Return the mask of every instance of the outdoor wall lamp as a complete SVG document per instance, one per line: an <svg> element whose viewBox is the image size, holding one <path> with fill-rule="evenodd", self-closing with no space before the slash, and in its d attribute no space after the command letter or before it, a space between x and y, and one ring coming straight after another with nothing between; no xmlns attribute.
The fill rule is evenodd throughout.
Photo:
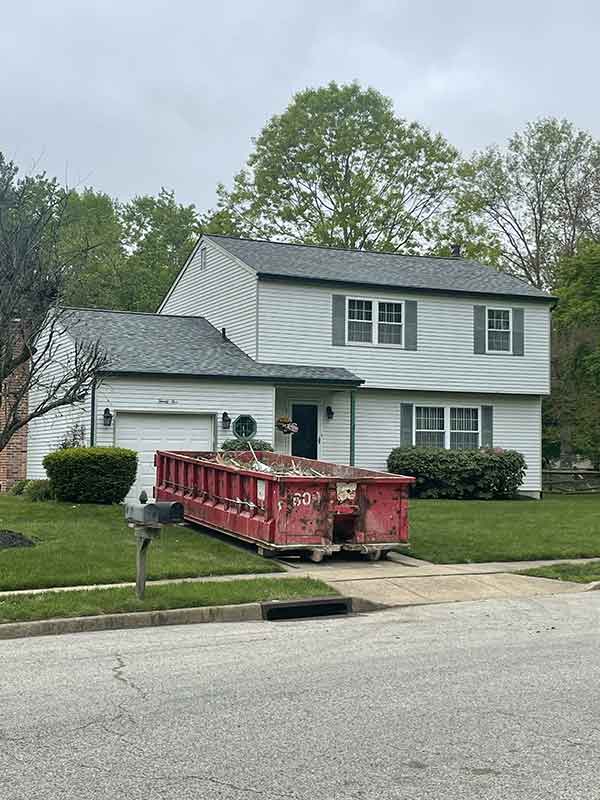
<svg viewBox="0 0 600 800"><path fill-rule="evenodd" d="M327 405L326 410L326 415L328 420L333 420L334 416L334 411L332 407Z"/></svg>
<svg viewBox="0 0 600 800"><path fill-rule="evenodd" d="M227 412L225 411L222 415L222 428L225 430L229 430L231 426L231 418Z"/></svg>
<svg viewBox="0 0 600 800"><path fill-rule="evenodd" d="M105 427L109 427L112 425L113 415L108 407L107 406L104 410L103 415L103 424Z"/></svg>

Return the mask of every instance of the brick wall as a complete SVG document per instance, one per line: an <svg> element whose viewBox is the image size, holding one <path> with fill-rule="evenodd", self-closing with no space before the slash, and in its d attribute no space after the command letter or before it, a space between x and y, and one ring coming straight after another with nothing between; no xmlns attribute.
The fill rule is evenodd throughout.
<svg viewBox="0 0 600 800"><path fill-rule="evenodd" d="M11 439L7 446L0 453L0 492L5 492L18 480L26 478L27 470L27 426L19 430ZM27 399L25 398L19 409L20 413L27 413ZM4 424L5 414L4 409L0 405L0 426Z"/></svg>

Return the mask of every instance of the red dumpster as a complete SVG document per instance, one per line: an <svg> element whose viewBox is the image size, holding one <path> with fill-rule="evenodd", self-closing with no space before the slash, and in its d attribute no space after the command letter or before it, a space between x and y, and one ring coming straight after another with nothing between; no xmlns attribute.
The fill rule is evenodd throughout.
<svg viewBox="0 0 600 800"><path fill-rule="evenodd" d="M263 451L255 453L258 461L274 472L258 471L253 454L244 451L228 454L237 464L224 463L223 457L211 452L170 452L158 451L155 458L156 472L155 498L160 500L180 501L183 505L185 519L256 544L263 554L308 550L312 560L319 561L325 556L340 550L362 551L373 560L396 545L408 542L408 492L414 478Z"/></svg>

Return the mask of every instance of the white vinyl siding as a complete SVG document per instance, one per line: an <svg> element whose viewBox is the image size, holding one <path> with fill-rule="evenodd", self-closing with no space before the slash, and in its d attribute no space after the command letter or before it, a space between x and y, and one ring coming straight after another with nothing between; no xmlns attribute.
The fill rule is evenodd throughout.
<svg viewBox="0 0 600 800"><path fill-rule="evenodd" d="M91 406L89 396L83 403L59 408L33 420L28 424L27 447L27 479L43 479L48 478L41 462L46 454L56 449L65 436L70 433L75 425L82 425L85 435L85 443L89 444ZM66 365L73 359L75 350L73 341L69 335L64 332L57 341L57 350L52 362L46 369L44 375L46 385L63 373ZM33 387L29 394L28 402L30 411L43 399L45 392L38 387ZM43 347L43 339L38 346L40 351Z"/></svg>
<svg viewBox="0 0 600 800"><path fill-rule="evenodd" d="M416 406L477 408L490 404L493 408L493 444L498 447L517 450L524 455L527 466L527 472L522 491L537 492L541 491L541 397L480 394L404 392L397 391L361 389L357 392L356 409L356 466L374 469L386 469L387 457L392 449L400 446L400 403L412 403Z"/></svg>
<svg viewBox="0 0 600 800"><path fill-rule="evenodd" d="M548 394L550 387L550 313L548 305L519 299L519 306L525 307L525 356L519 357L500 353L491 358L486 354L473 354L473 298L425 294L410 296L418 302L418 350L412 351L397 347L354 344L346 347L332 345L332 293L356 297L356 290L303 284L261 281L259 293L259 325L260 361L345 367L366 380L366 387L428 391L481 392L517 394ZM401 303L404 298L400 294L363 291L360 298ZM493 304L493 298L483 297L480 302Z"/></svg>
<svg viewBox="0 0 600 800"><path fill-rule="evenodd" d="M161 306L158 313L180 316L203 316L218 329L226 328L227 337L253 358L257 358L256 347L256 326L257 280L254 271L242 265L211 242L207 241L194 252Z"/></svg>
<svg viewBox="0 0 600 800"><path fill-rule="evenodd" d="M218 445L232 436L231 430L222 430L221 417L225 410L233 421L238 415L251 414L257 422L257 437L273 442L274 388L266 384L255 384L243 382L174 378L152 378L141 376L107 378L97 392L96 401L96 444L100 446L114 445L119 413L154 412L162 414L210 414L216 416L216 437ZM103 426L102 415L105 406L116 416L113 425L108 428Z"/></svg>

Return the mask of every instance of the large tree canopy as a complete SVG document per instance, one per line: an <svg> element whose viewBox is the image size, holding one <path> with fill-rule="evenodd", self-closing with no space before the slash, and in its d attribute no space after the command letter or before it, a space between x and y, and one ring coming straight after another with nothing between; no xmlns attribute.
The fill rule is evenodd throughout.
<svg viewBox="0 0 600 800"><path fill-rule="evenodd" d="M373 89L362 89L358 84L340 85L332 82L328 86L299 92L283 114L272 117L254 142L254 149L245 168L235 177L231 191L219 185L217 209L207 215L204 226L207 231L340 247L412 252L427 248L437 236L437 226L454 190L459 160L457 151L440 135L433 135L418 123L405 121L394 114L391 101Z"/></svg>
<svg viewBox="0 0 600 800"><path fill-rule="evenodd" d="M69 305L102 307L138 311L154 311L168 290L199 234L199 224L195 207L178 204L173 193L163 188L156 197L137 196L128 202L122 203L92 189L69 193L65 223L61 231L62 242L73 249L77 256L72 258L65 286L65 300Z"/></svg>
<svg viewBox="0 0 600 800"><path fill-rule="evenodd" d="M97 372L106 361L97 342L79 341L74 333L72 348L61 346L60 332L69 328L69 313L61 307L66 277L75 254L62 238L68 196L55 182L42 176L18 178L16 166L0 157L0 451L4 448L16 432L30 421L55 409L82 401L90 390Z"/></svg>
<svg viewBox="0 0 600 800"><path fill-rule="evenodd" d="M555 269L559 259L574 254L581 240L600 238L600 146L588 133L578 130L566 120L542 119L526 126L524 131L513 136L504 150L493 147L475 156L464 173L464 189L461 202L457 208L459 218L471 217L488 228L490 240L496 244L498 266L539 288L552 288L556 281Z"/></svg>

